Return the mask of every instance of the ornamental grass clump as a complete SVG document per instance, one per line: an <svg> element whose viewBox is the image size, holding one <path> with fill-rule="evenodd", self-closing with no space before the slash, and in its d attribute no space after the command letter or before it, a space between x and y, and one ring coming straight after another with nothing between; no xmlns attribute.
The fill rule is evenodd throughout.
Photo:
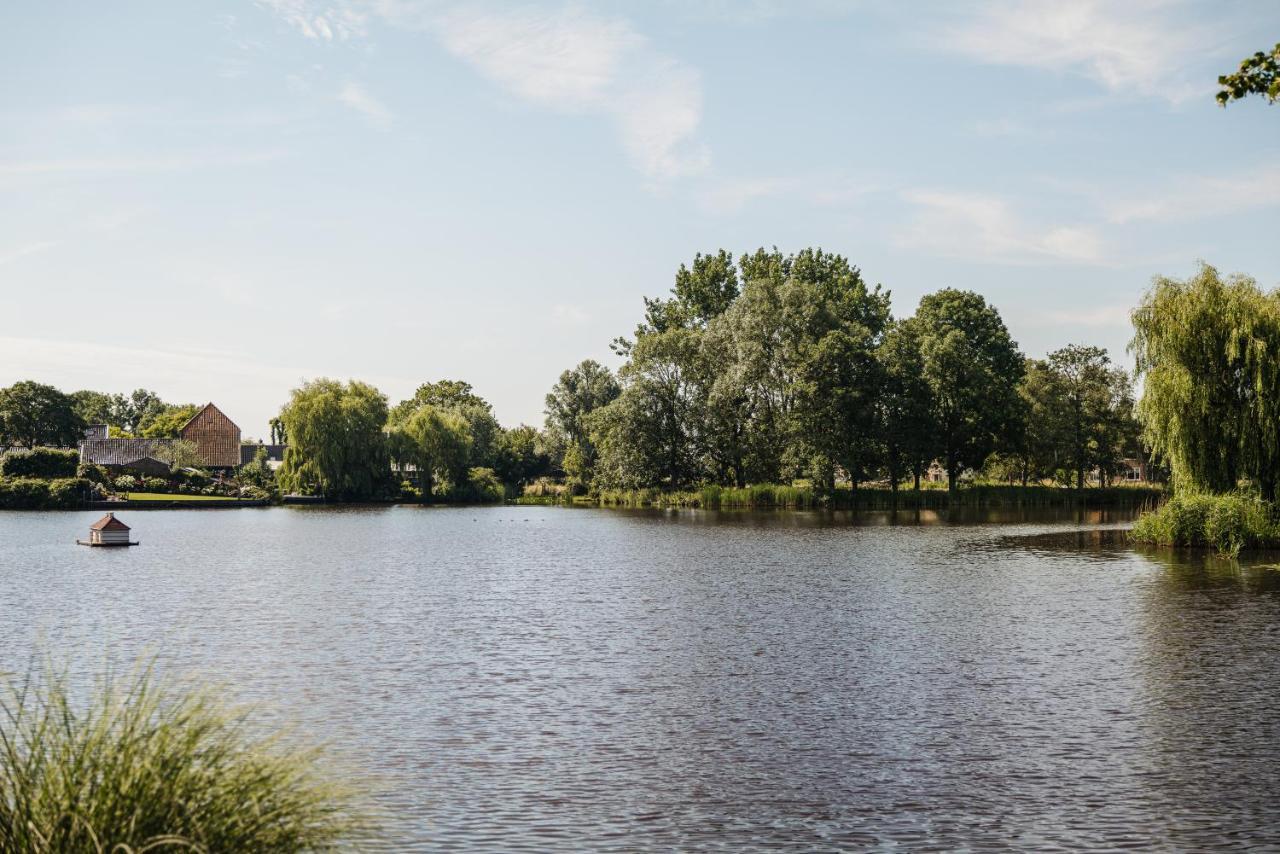
<svg viewBox="0 0 1280 854"><path fill-rule="evenodd" d="M1280 525L1274 517L1274 507L1258 498L1241 494L1221 495L1186 494L1174 496L1158 508L1141 516L1132 530L1132 537L1136 542L1162 546L1211 548L1220 554L1235 556L1243 549L1271 548L1280 547Z"/></svg>
<svg viewBox="0 0 1280 854"><path fill-rule="evenodd" d="M107 678L82 702L76 702L63 676L31 677L24 684L10 685L0 701L0 851L16 854L140 854L145 851L246 852L299 852L351 846L368 837L370 825L359 810L352 791L329 780L321 770L319 749L295 745L279 736L262 736L250 725L248 710L227 707L207 688L181 690L157 679L149 668L122 684Z"/></svg>

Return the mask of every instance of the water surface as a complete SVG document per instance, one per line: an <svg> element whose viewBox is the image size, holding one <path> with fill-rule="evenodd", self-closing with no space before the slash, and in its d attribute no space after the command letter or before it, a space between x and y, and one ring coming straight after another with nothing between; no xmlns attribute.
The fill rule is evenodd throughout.
<svg viewBox="0 0 1280 854"><path fill-rule="evenodd" d="M1128 549L1121 515L1028 512L857 514L575 510L543 507L438 509L400 508L133 512L126 516L142 546L118 551L76 547L95 513L0 513L0 669L23 669L35 650L53 649L86 674L151 650L167 668L209 676L303 724L375 774L392 817L389 845L400 850L711 850L1159 848L1274 848L1280 845L1280 573L1259 564Z"/></svg>

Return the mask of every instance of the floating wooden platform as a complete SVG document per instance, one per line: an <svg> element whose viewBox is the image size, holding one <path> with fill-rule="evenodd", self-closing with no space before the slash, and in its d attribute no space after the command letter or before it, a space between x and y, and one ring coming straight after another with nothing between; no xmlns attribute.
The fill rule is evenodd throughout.
<svg viewBox="0 0 1280 854"><path fill-rule="evenodd" d="M116 548L120 547L137 546L141 544L137 541L119 542L93 542L77 539L76 543L83 546Z"/></svg>

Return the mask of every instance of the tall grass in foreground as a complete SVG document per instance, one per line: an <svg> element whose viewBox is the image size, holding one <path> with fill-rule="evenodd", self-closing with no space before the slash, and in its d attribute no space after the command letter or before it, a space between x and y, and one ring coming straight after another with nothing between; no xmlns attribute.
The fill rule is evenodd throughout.
<svg viewBox="0 0 1280 854"><path fill-rule="evenodd" d="M1242 549L1280 548L1280 525L1275 516L1275 508L1258 498L1245 495L1175 495L1162 505L1140 517L1131 532L1132 540L1141 543L1164 546L1206 547L1228 556L1237 556Z"/></svg>
<svg viewBox="0 0 1280 854"><path fill-rule="evenodd" d="M64 676L29 677L24 684L11 684L0 700L0 850L7 853L138 854L148 851L243 852L290 852L324 850L369 839L370 824L356 807L354 792L328 780L320 768L320 751L254 732L245 709L231 709L206 688L180 690L145 669L127 681L104 679L83 703L74 702Z"/></svg>

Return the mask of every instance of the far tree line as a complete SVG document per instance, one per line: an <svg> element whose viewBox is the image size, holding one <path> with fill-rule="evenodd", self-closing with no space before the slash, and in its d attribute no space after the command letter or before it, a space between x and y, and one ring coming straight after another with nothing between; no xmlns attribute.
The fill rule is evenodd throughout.
<svg viewBox="0 0 1280 854"><path fill-rule="evenodd" d="M933 461L943 466L951 490L968 469L1014 484L1069 479L1082 489L1094 474L1105 485L1122 472L1124 460L1142 455L1130 378L1101 348L1071 344L1036 360L1022 355L995 308L974 292L946 288L924 297L911 317L893 318L888 290L867 284L846 258L814 248L791 254L761 249L737 258L724 251L698 256L678 270L669 296L644 300L644 317L631 336L613 342L625 361L617 373L590 359L563 373L546 397L545 426L502 428L489 405L466 381L444 380L422 385L413 396L392 406L385 394L365 383L317 379L296 389L271 425L272 439L288 446L279 478L282 489L352 500L398 496L407 485L421 497L481 498L515 491L540 478L563 479L574 491L784 483L806 478L819 490L877 482L918 485ZM143 388L128 395L85 391L66 393L28 380L0 390L0 445L74 447L87 423L109 423L113 435L174 436L196 406L167 403Z"/></svg>

